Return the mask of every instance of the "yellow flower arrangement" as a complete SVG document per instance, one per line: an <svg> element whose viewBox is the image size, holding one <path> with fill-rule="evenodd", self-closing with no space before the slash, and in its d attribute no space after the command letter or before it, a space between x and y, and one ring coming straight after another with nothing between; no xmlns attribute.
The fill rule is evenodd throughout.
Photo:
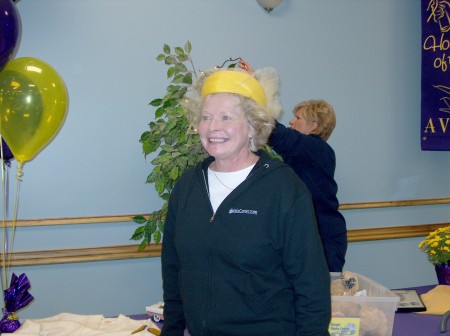
<svg viewBox="0 0 450 336"><path fill-rule="evenodd" d="M438 229L430 233L418 246L423 252L427 254L429 261L434 265L447 264L450 260L450 226L446 226Z"/></svg>

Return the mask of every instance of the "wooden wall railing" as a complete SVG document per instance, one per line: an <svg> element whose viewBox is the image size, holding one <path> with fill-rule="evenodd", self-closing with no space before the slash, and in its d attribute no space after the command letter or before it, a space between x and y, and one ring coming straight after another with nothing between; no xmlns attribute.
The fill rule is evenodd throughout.
<svg viewBox="0 0 450 336"><path fill-rule="evenodd" d="M145 250L138 252L138 244L128 245L112 246L50 250L20 251L11 253L11 266L23 266L98 261L129 259L152 257L157 257L161 255L161 244L150 244ZM349 242L355 242L416 237L426 236L430 232L440 227L446 226L450 225L450 223L437 223L433 224L429 224L360 229L348 230L348 238ZM64 225L123 222L131 222L134 215L121 215L117 216L80 217L64 218L19 220L14 224L18 227ZM340 210L345 210L379 208L409 206L450 204L450 198L412 200L345 204L341 204ZM12 221L6 221L5 226L12 226Z"/></svg>

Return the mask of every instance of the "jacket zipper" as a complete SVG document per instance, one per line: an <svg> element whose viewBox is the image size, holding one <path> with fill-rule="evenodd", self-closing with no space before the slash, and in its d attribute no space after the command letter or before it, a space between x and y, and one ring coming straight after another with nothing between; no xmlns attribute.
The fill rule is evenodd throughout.
<svg viewBox="0 0 450 336"><path fill-rule="evenodd" d="M204 181L204 183L207 195L209 200L210 206L211 209L213 213L210 219L210 222L214 222L216 213L212 207L210 199L210 196L208 184L205 172L203 169L201 169ZM202 328L203 330L201 331L202 335L210 335L210 332L208 331L207 322L206 316L209 309L210 308L207 308L202 318L201 325L202 323ZM253 175L255 174L252 172L245 178L247 179ZM210 305L210 299L211 298L207 299L208 305L209 307ZM264 167L267 168L270 166L266 163L265 165L264 163ZM210 274L208 283L209 282L211 281ZM210 288L211 284L209 284Z"/></svg>
<svg viewBox="0 0 450 336"><path fill-rule="evenodd" d="M213 210L211 204L210 197L209 189L205 174L204 170L202 168L202 173L204 181L205 188L208 196L208 198L210 202L211 210ZM215 218L215 214L217 214L213 211L213 213L210 219L210 222L213 222Z"/></svg>

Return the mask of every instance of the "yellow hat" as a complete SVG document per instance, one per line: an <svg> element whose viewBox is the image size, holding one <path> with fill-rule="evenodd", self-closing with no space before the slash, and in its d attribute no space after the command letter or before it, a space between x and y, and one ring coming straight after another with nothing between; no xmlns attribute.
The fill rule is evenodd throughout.
<svg viewBox="0 0 450 336"><path fill-rule="evenodd" d="M212 74L206 78L202 87L201 94L202 97L216 93L235 93L252 99L265 108L267 103L265 92L259 82L252 76L244 72L228 70L219 71Z"/></svg>

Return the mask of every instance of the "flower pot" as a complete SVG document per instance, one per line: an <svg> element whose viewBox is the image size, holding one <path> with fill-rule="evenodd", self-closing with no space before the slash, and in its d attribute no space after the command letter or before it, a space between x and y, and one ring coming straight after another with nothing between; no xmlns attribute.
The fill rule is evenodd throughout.
<svg viewBox="0 0 450 336"><path fill-rule="evenodd" d="M450 265L448 264L441 264L439 265L435 265L435 268L438 281L438 284L443 285L450 285Z"/></svg>

